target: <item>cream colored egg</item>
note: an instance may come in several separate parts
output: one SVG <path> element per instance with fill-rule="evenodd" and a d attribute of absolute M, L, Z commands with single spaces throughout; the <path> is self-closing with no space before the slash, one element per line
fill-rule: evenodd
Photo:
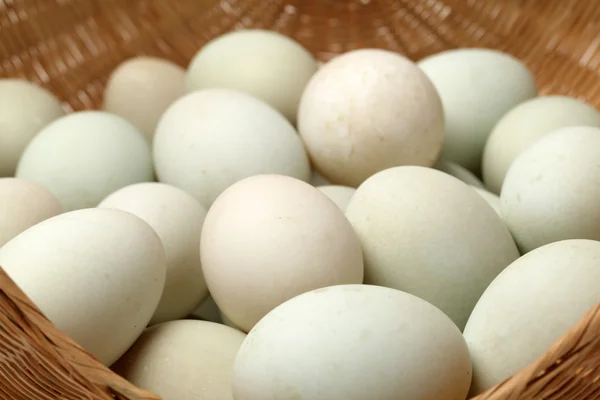
<path fill-rule="evenodd" d="M 474 374 L 471 394 L 475 396 L 521 370 L 539 357 L 577 322 L 600 300 L 598 259 L 600 259 L 600 242 L 587 240 L 567 240 L 543 246 L 523 256 L 506 268 L 492 283 L 479 300 L 466 326 L 464 333 L 473 360 Z"/>
<path fill-rule="evenodd" d="M 344 212 L 347 206 L 347 205 L 351 199 L 356 190 L 357 189 L 344 186 L 332 185 L 328 185 L 326 186 L 320 186 L 316 188 L 318 189 L 328 197 Z"/>
<path fill-rule="evenodd" d="M 189 91 L 210 88 L 227 88 L 245 92 L 269 104 L 288 118 L 292 123 L 296 123 L 296 116 L 301 95 L 309 79 L 318 70 L 318 64 L 312 55 L 298 43 L 292 39 L 276 32 L 263 30 L 237 30 L 217 37 L 201 48 L 192 61 L 187 71 L 187 87 Z"/>
<path fill-rule="evenodd" d="M 182 320 L 162 323 L 147 329 L 130 349 L 113 367 L 115 371 L 136 386 L 161 396 L 162 400 L 233 400 L 231 382 L 234 359 L 246 335 L 239 331 L 226 326 L 205 321 L 189 320 Z"/>
<path fill-rule="evenodd" d="M 217 200 L 208 212 L 201 237 L 200 252 L 205 278 L 211 294 L 219 308 L 237 325 L 246 332 L 267 313 L 282 302 L 307 291 L 331 285 L 349 283 L 363 283 L 363 262 L 360 244 L 343 212 L 319 190 L 300 180 L 280 175 L 262 175 L 245 179 L 231 186 Z"/>
<path fill-rule="evenodd" d="M 0 222 L 0 247 L 19 234 L 34 225 L 56 215 L 62 213 L 62 209 L 57 199 L 46 189 L 37 183 L 25 180 L 13 178 L 0 178 Z"/>
<path fill-rule="evenodd" d="M 502 216 L 501 208 L 501 204 L 500 197 L 492 193 L 487 190 L 477 186 L 473 186 L 473 188 L 496 212 L 500 216 Z"/>
<path fill-rule="evenodd" d="M 20 157 L 27 145 L 44 126 L 64 115 L 64 111 L 59 100 L 48 91 L 32 83 L 18 79 L 0 79 L 0 177 L 13 176 Z"/>
<path fill-rule="evenodd" d="M 543 136 L 559 128 L 573 126 L 595 126 L 600 127 L 600 113 L 591 106 L 572 98 L 561 96 L 542 96 L 527 101 L 519 105 L 507 113 L 495 126 L 485 146 L 482 163 L 482 173 L 484 181 L 489 190 L 499 195 L 507 172 L 514 160 L 525 150 Z"/>
<path fill-rule="evenodd" d="M 459 330 L 439 309 L 412 295 L 392 289 L 366 285 L 341 285 L 308 292 L 287 301 L 266 315 L 247 336 L 236 357 L 233 372 L 233 392 L 235 400 L 298 399 L 326 399 L 363 400 L 414 399 L 465 400 L 471 380 L 471 363 L 466 344 Z"/>
<path fill-rule="evenodd" d="M 438 170 L 448 174 L 462 181 L 463 182 L 472 186 L 483 188 L 483 184 L 480 179 L 476 176 L 470 171 L 460 165 L 442 158 L 440 158 L 435 165 L 434 168 Z"/>
<path fill-rule="evenodd" d="M 114 192 L 101 202 L 99 207 L 118 209 L 132 213 L 146 222 L 156 231 L 164 246 L 167 259 L 167 271 L 166 282 L 160 302 L 151 321 L 153 324 L 186 317 L 209 295 L 202 272 L 198 250 L 200 235 L 206 212 L 203 206 L 193 197 L 180 189 L 162 183 L 148 182 L 131 185 Z"/>
<path fill-rule="evenodd" d="M 361 49 L 342 54 L 327 63 L 312 77 L 303 94 L 299 108 L 298 127 L 314 166 L 323 176 L 333 184 L 355 187 L 372 175 L 386 168 L 402 165 L 415 165 L 432 166 L 437 159 L 443 142 L 444 121 L 441 101 L 434 87 L 425 74 L 410 60 L 393 52 L 376 49 Z"/>
<path fill-rule="evenodd" d="M 548 243 L 568 239 L 587 239 L 600 240 L 600 128 L 592 127 L 567 127 L 555 131 L 540 139 L 518 157 L 510 167 L 503 186 L 501 197 L 501 208 L 507 224 L 522 251 L 526 252 Z"/>
<path fill-rule="evenodd" d="M 279 113 L 267 104 L 244 93 L 226 89 L 207 89 L 188 94 L 171 105 L 159 122 L 153 145 L 155 167 L 160 181 L 180 188 L 190 193 L 208 208 L 222 191 L 237 181 L 250 176 L 269 173 L 285 175 L 308 181 L 310 177 L 310 164 L 302 143 L 293 126 Z"/>
<path fill-rule="evenodd" d="M 46 220 L 28 229 L 0 248 L 0 264 L 5 271 L 25 293 L 57 327 L 106 365 L 112 364 L 128 349 L 142 332 L 152 316 L 160 299 L 165 280 L 166 263 L 164 249 L 158 236 L 148 224 L 132 214 L 118 210 L 98 209 L 86 209 L 65 213 Z"/>
<path fill-rule="evenodd" d="M 521 61 L 505 53 L 491 49 L 477 48 L 447 50 L 422 59 L 418 64 L 435 86 L 442 100 L 445 118 L 445 135 L 442 153 L 446 158 L 475 172 L 480 172 L 482 154 L 486 141 L 494 126 L 506 112 L 521 103 L 538 95 L 534 76 Z"/>
<path fill-rule="evenodd" d="M 489 284 L 506 266 L 519 257 L 518 249 L 504 223 L 489 205 L 472 188 L 455 178 L 434 169 L 422 167 L 406 166 L 388 169 L 372 176 L 359 187 L 346 209 L 346 214 L 362 244 L 365 264 L 365 283 L 389 287 L 405 291 L 425 299 L 442 310 L 462 329 L 478 299 Z"/>
<path fill-rule="evenodd" d="M 129 59 L 119 65 L 111 75 L 107 83 L 104 95 L 104 110 L 119 115 L 133 123 L 146 137 L 151 142 L 159 119 L 169 105 L 185 93 L 185 70 L 181 67 L 168 61 L 157 58 L 144 56 Z"/>
<path fill-rule="evenodd" d="M 46 187 L 57 197 L 65 211 L 94 207 L 109 194 L 129 184 L 153 180 L 153 172 L 150 147 L 142 135 L 131 123 L 120 117 L 105 112 L 93 111 L 85 111 L 68 115 L 57 120 L 47 126 L 33 139 L 25 150 L 17 168 L 16 177 L 34 181 Z"/>

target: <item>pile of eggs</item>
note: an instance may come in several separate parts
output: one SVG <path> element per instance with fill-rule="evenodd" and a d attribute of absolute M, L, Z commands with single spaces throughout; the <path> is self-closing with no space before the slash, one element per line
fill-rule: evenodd
<path fill-rule="evenodd" d="M 186 70 L 165 60 L 148 57 L 131 58 L 115 69 L 106 86 L 103 110 L 66 113 L 58 100 L 43 88 L 19 79 L 0 79 L 0 265 L 51 321 L 99 360 L 136 385 L 170 400 L 198 399 L 213 400 L 361 400 L 408 399 L 464 400 L 489 389 L 533 362 L 600 299 L 600 111 L 570 96 L 539 95 L 534 76 L 520 60 L 490 49 L 461 49 L 442 52 L 415 63 L 401 55 L 380 49 L 351 50 L 321 65 L 300 44 L 279 34 L 260 30 L 240 30 L 218 37 L 201 48 Z"/>

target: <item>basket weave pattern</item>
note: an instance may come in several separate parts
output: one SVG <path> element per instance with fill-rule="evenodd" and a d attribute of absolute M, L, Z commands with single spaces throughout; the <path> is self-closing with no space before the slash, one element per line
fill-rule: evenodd
<path fill-rule="evenodd" d="M 119 63 L 135 55 L 159 56 L 185 66 L 203 43 L 227 31 L 242 28 L 272 29 L 295 38 L 321 60 L 327 60 L 338 54 L 352 49 L 369 47 L 384 48 L 402 53 L 416 60 L 439 51 L 460 47 L 489 47 L 505 51 L 524 61 L 535 73 L 541 94 L 564 94 L 580 98 L 600 109 L 600 1 L 594 0 L 232 0 L 0 0 L 0 77 L 21 77 L 40 84 L 58 96 L 70 111 L 101 107 L 103 89 L 110 74 Z M 138 389 L 111 372 L 54 327 L 0 269 L 0 398 L 14 400 L 37 399 L 91 399 L 154 400 L 158 397 Z M 481 400 L 554 399 L 569 400 L 600 399 L 600 303 L 538 360 L 520 373 L 477 398 Z"/>
<path fill-rule="evenodd" d="M 560 93 L 582 98 L 600 108 L 600 4 L 594 0 L 320 0 L 75 0 L 0 0 L 0 76 L 19 76 L 43 84 L 74 109 L 96 108 L 101 105 L 103 88 L 110 73 L 122 60 L 141 54 L 163 57 L 185 66 L 203 43 L 227 31 L 242 28 L 261 28 L 272 29 L 295 38 L 323 61 L 341 52 L 364 47 L 387 48 L 417 59 L 446 49 L 460 47 L 492 47 L 508 52 L 523 60 L 535 72 L 542 93 Z"/>

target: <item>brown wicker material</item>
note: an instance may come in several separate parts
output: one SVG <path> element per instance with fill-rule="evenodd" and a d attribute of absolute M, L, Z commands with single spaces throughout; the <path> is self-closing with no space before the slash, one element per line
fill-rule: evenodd
<path fill-rule="evenodd" d="M 51 324 L 4 272 L 0 270 L 0 398 L 14 400 L 50 400 L 54 399 L 73 400 L 159 400 L 157 396 L 137 389 L 104 366 Z M 600 309 L 600 303 L 575 326 L 552 346 L 542 357 L 518 374 L 472 400 L 528 400 L 532 399 L 561 400 L 600 399 Z"/>
<path fill-rule="evenodd" d="M 22 77 L 43 85 L 61 98 L 71 110 L 94 108 L 101 106 L 103 88 L 111 71 L 126 58 L 141 54 L 163 57 L 185 66 L 203 43 L 229 30 L 240 28 L 260 28 L 273 29 L 295 38 L 323 61 L 347 50 L 366 47 L 388 48 L 416 59 L 450 48 L 463 47 L 492 47 L 508 52 L 523 60 L 535 73 L 542 93 L 565 94 L 581 98 L 600 109 L 600 0 L 201 0 L 0 0 L 0 77 Z M 52 325 L 0 269 L 0 399 L 158 399 L 151 394 L 138 390 L 105 368 Z M 477 398 L 481 400 L 512 399 L 600 399 L 600 304 L 530 367 Z"/>
<path fill-rule="evenodd" d="M 81 400 L 85 399 L 94 400 L 159 400 L 157 396 L 138 389 L 112 372 L 80 347 L 71 339 L 52 325 L 2 270 L 0 270 L 0 398 L 8 400 L 53 400 L 58 399 Z"/>

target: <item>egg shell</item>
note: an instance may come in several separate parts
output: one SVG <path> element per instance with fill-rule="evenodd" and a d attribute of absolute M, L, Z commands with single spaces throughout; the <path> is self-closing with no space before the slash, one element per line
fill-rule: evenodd
<path fill-rule="evenodd" d="M 455 178 L 434 169 L 414 166 L 405 166 L 388 169 L 372 176 L 359 187 L 347 207 L 346 214 L 362 244 L 365 266 L 365 283 L 399 289 L 425 299 L 442 310 L 462 329 L 478 299 L 492 280 L 508 265 L 519 257 L 518 249 L 504 223 L 489 205 L 472 188 Z"/>
<path fill-rule="evenodd" d="M 62 213 L 62 209 L 57 199 L 46 189 L 37 183 L 25 180 L 13 178 L 0 178 L 0 222 L 0 247 L 27 229 L 36 224 L 49 218 Z"/>
<path fill-rule="evenodd" d="M 309 292 L 287 301 L 266 315 L 247 336 L 235 360 L 233 376 L 234 400 L 293 399 L 335 399 L 354 400 L 415 399 L 464 400 L 471 380 L 471 362 L 465 342 L 459 330 L 440 310 L 419 298 L 397 290 L 369 285 L 340 285 Z"/>
<path fill-rule="evenodd" d="M 483 184 L 479 178 L 470 171 L 460 165 L 442 158 L 435 164 L 434 168 L 438 170 L 448 174 L 462 181 L 463 182 L 472 186 L 483 188 Z"/>
<path fill-rule="evenodd" d="M 555 131 L 540 139 L 518 157 L 509 169 L 501 194 L 501 208 L 506 222 L 522 252 L 530 251 L 545 244 L 566 239 L 587 239 L 600 240 L 600 159 L 600 128 L 592 127 L 567 127 Z"/>
<path fill-rule="evenodd" d="M 600 259 L 600 242 L 588 240 L 566 240 L 543 246 L 521 257 L 506 268 L 485 291 L 475 308 L 464 331 L 464 336 L 468 344 L 473 361 L 474 372 L 471 395 L 479 394 L 524 368 L 543 354 L 548 348 L 574 325 L 600 300 L 598 259 Z"/>
<path fill-rule="evenodd" d="M 203 206 L 192 196 L 180 189 L 161 183 L 147 182 L 128 186 L 117 191 L 110 195 L 100 203 L 99 207 L 118 209 L 132 213 L 146 222 L 156 231 L 164 246 L 167 259 L 167 275 L 162 297 L 151 321 L 153 324 L 186 317 L 209 295 L 203 276 L 198 249 L 200 240 L 200 235 L 206 212 Z"/>
<path fill-rule="evenodd" d="M 58 198 L 65 211 L 94 207 L 109 194 L 127 185 L 154 180 L 150 148 L 143 136 L 131 123 L 116 115 L 98 111 L 84 111 L 71 114 L 58 119 L 45 127 L 29 144 L 23 154 L 16 171 L 16 177 L 32 180 L 46 187 Z"/>
<path fill-rule="evenodd" d="M 370 176 L 384 169 L 400 165 L 415 165 L 432 166 L 437 159 L 443 142 L 444 122 L 441 101 L 434 87 L 424 73 L 409 59 L 390 51 L 375 49 L 362 49 L 348 52 L 338 56 L 321 67 L 309 82 L 302 96 L 298 113 L 298 128 L 314 166 L 323 176 L 333 184 L 356 187 Z"/>
<path fill-rule="evenodd" d="M 227 89 L 205 89 L 186 95 L 170 106 L 159 122 L 153 145 L 155 167 L 160 181 L 180 188 L 191 194 L 208 208 L 221 192 L 237 181 L 250 176 L 269 173 L 287 175 L 307 181 L 310 177 L 310 164 L 302 142 L 294 128 L 281 114 L 265 103 L 244 93 Z"/>
<path fill-rule="evenodd" d="M 112 364 L 131 346 L 146 326 L 155 310 L 161 296 L 165 280 L 166 262 L 164 250 L 159 238 L 149 225 L 134 215 L 120 210 L 98 209 L 87 209 L 65 213 L 48 219 L 28 229 L 0 248 L 0 265 L 13 280 L 50 320 L 58 328 L 106 365 Z"/>
<path fill-rule="evenodd" d="M 486 187 L 494 193 L 500 194 L 505 177 L 511 165 L 520 154 L 542 137 L 560 128 L 574 126 L 593 126 L 600 127 L 600 112 L 589 105 L 576 99 L 563 96 L 542 96 L 524 102 L 512 109 L 496 124 L 485 145 L 482 163 L 482 174 Z"/>
<path fill-rule="evenodd" d="M 59 100 L 46 89 L 21 79 L 0 79 L 0 143 L 0 177 L 14 176 L 19 159 L 27 145 L 44 126 L 64 115 L 64 111 Z"/>
<path fill-rule="evenodd" d="M 351 198 L 357 189 L 344 186 L 334 185 L 318 186 L 317 188 L 329 198 L 344 212 L 347 206 Z"/>
<path fill-rule="evenodd" d="M 135 125 L 145 136 L 151 142 L 160 117 L 172 102 L 185 94 L 185 70 L 181 67 L 166 60 L 152 57 L 143 56 L 129 59 L 118 66 L 111 75 L 106 86 L 104 96 L 104 109 L 126 119 Z"/>
<path fill-rule="evenodd" d="M 187 85 L 188 91 L 210 88 L 227 88 L 242 91 L 260 99 L 275 108 L 295 124 L 300 97 L 309 79 L 318 70 L 318 64 L 312 55 L 297 42 L 288 37 L 272 31 L 254 29 L 252 30 L 239 30 L 219 36 L 209 42 L 199 50 L 188 67 L 187 76 Z"/>
<path fill-rule="evenodd" d="M 508 54 L 496 50 L 480 48 L 447 50 L 427 57 L 418 62 L 419 66 L 429 78 L 438 91 L 443 104 L 445 119 L 445 134 L 442 152 L 445 158 L 477 173 L 481 167 L 481 158 L 486 141 L 494 126 L 506 112 L 523 102 L 538 95 L 534 76 L 521 61 Z"/>
<path fill-rule="evenodd" d="M 500 197 L 480 187 L 472 186 L 475 191 L 493 208 L 500 217 L 502 217 L 501 204 Z"/>
<path fill-rule="evenodd" d="M 115 371 L 136 386 L 157 394 L 164 400 L 232 400 L 231 382 L 234 359 L 246 335 L 239 331 L 226 326 L 210 322 L 193 320 L 181 320 L 167 322 L 148 328 L 125 355 L 112 367 Z"/>
<path fill-rule="evenodd" d="M 363 262 L 360 244 L 343 212 L 319 190 L 300 180 L 280 175 L 262 175 L 245 179 L 231 186 L 217 200 L 208 212 L 201 236 L 200 253 L 206 281 L 210 292 L 219 308 L 238 326 L 246 332 L 268 312 L 284 301 L 307 291 L 336 284 L 353 283 L 363 283 Z"/>

